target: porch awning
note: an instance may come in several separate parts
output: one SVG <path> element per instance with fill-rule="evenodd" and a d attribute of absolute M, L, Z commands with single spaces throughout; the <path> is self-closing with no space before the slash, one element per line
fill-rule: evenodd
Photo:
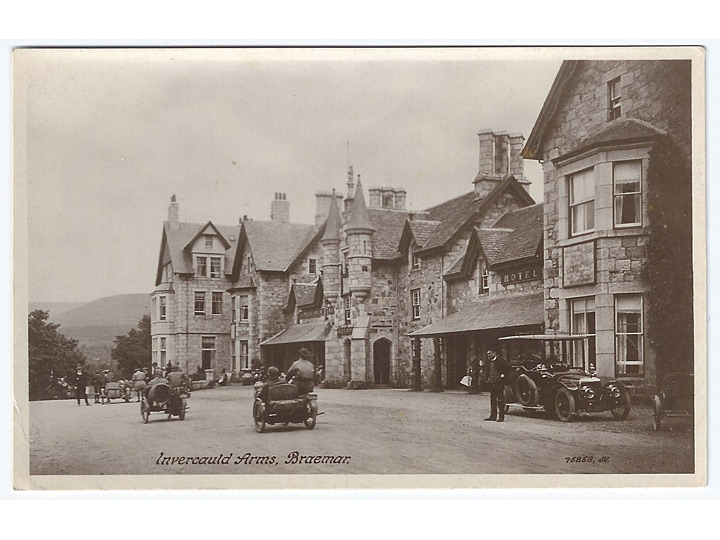
<path fill-rule="evenodd" d="M 507 296 L 503 295 L 484 299 L 419 330 L 409 333 L 408 337 L 427 337 L 472 331 L 539 325 L 543 324 L 543 291 L 537 293 Z"/>
<path fill-rule="evenodd" d="M 328 322 L 322 322 L 320 323 L 297 324 L 289 327 L 272 337 L 259 344 L 262 346 L 312 342 L 323 342 L 328 334 L 331 326 Z"/>

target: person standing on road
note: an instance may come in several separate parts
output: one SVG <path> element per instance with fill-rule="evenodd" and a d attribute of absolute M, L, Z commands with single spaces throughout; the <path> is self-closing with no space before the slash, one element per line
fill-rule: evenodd
<path fill-rule="evenodd" d="M 146 374 L 140 368 L 136 368 L 136 369 L 132 377 L 133 388 L 136 392 L 138 402 L 142 401 L 141 400 L 142 391 L 147 385 L 146 378 Z"/>
<path fill-rule="evenodd" d="M 490 416 L 484 420 L 486 421 L 504 422 L 505 405 L 504 388 L 507 375 L 509 370 L 509 366 L 505 360 L 498 356 L 495 348 L 491 347 L 487 351 L 487 359 L 485 372 L 486 376 L 489 380 L 491 387 L 490 399 L 491 403 L 491 409 Z"/>
<path fill-rule="evenodd" d="M 287 382 L 291 382 L 297 386 L 299 395 L 305 395 L 313 391 L 314 386 L 315 370 L 313 363 L 309 360 L 313 354 L 306 348 L 301 348 L 299 351 L 300 358 L 293 363 L 287 373 L 285 378 Z"/>
<path fill-rule="evenodd" d="M 93 378 L 94 396 L 95 403 L 100 403 L 101 394 L 104 384 L 104 380 L 102 375 L 97 370 Z"/>
<path fill-rule="evenodd" d="M 84 399 L 86 406 L 90 406 L 87 397 L 86 389 L 88 382 L 88 378 L 82 369 L 83 368 L 78 367 L 75 379 L 75 392 L 78 406 L 80 406 L 81 398 L 85 398 Z"/>

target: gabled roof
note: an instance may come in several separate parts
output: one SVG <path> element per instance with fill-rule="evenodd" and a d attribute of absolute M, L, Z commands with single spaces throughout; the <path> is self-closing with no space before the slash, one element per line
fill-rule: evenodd
<path fill-rule="evenodd" d="M 536 204 L 504 214 L 492 227 L 480 228 L 476 227 L 464 254 L 444 275 L 445 279 L 455 279 L 471 275 L 476 258 L 480 256 L 485 259 L 490 267 L 514 263 L 526 262 L 537 257 L 541 249 L 543 233 L 542 223 L 543 219 L 543 204 Z"/>
<path fill-rule="evenodd" d="M 526 159 L 530 159 L 539 160 L 543 159 L 543 140 L 546 128 L 556 113 L 558 106 L 561 102 L 568 84 L 572 77 L 575 71 L 579 61 L 575 60 L 567 60 L 562 63 L 529 137 L 522 151 L 522 156 Z"/>
<path fill-rule="evenodd" d="M 498 265 L 537 257 L 541 250 L 543 238 L 543 204 L 539 203 L 507 213 L 496 222 L 492 229 L 500 228 L 511 230 L 506 239 L 503 247 L 489 264 Z M 484 234 L 480 239 L 484 252 L 488 256 L 488 248 L 486 247 L 490 242 Z"/>
<path fill-rule="evenodd" d="M 433 220 L 424 220 L 412 219 L 407 222 L 417 246 L 423 246 L 430 238 L 435 230 L 441 222 Z"/>
<path fill-rule="evenodd" d="M 521 204 L 528 205 L 534 204 L 534 201 L 513 176 L 508 176 L 501 182 L 483 199 L 476 201 L 476 196 L 474 191 L 468 193 L 427 210 L 428 220 L 441 222 L 435 229 L 428 240 L 419 251 L 423 252 L 443 247 L 474 222 L 477 217 L 481 215 L 485 207 L 489 205 L 505 192 L 509 190 L 515 194 Z"/>
<path fill-rule="evenodd" d="M 207 226 L 207 224 L 180 222 L 177 229 L 172 229 L 167 221 L 163 223 L 163 231 L 158 265 L 156 277 L 156 285 L 162 282 L 162 267 L 171 261 L 174 273 L 194 273 L 191 253 L 184 249 L 188 242 Z M 230 272 L 237 247 L 240 230 L 240 226 L 218 226 L 212 225 L 230 246 L 225 253 L 225 268 L 226 274 Z M 237 241 L 227 241 L 233 236 Z"/>
<path fill-rule="evenodd" d="M 387 260 L 391 260 L 400 255 L 398 249 L 405 225 L 410 212 L 388 209 L 372 208 L 367 211 L 370 220 L 376 231 L 372 237 L 373 255 L 374 259 Z"/>
<path fill-rule="evenodd" d="M 292 284 L 289 294 L 287 303 L 284 311 L 289 312 L 293 311 L 296 306 L 301 308 L 311 306 L 322 306 L 323 292 L 322 280 L 319 276 L 316 280 L 310 283 L 301 283 L 297 282 Z"/>
<path fill-rule="evenodd" d="M 201 236 L 208 234 L 207 232 L 208 228 L 215 232 L 224 245 L 225 249 L 228 249 L 231 245 L 228 241 L 218 229 L 212 222 L 213 221 L 208 221 L 203 227 L 199 228 L 196 234 L 191 237 L 188 241 L 183 247 L 184 250 L 189 250 L 197 239 Z"/>
<path fill-rule="evenodd" d="M 650 142 L 666 134 L 666 132 L 647 123 L 636 119 L 631 118 L 615 123 L 606 129 L 599 132 L 585 139 L 575 148 L 569 152 L 552 160 L 554 163 L 568 159 L 594 149 L 621 144 L 625 145 L 635 143 Z"/>
<path fill-rule="evenodd" d="M 264 221 L 246 220 L 242 223 L 239 256 L 249 243 L 255 267 L 258 271 L 285 271 L 295 258 L 307 245 L 309 241 L 317 232 L 313 225 L 291 223 L 275 221 Z M 232 269 L 235 276 L 239 270 L 239 260 L 237 256 Z"/>

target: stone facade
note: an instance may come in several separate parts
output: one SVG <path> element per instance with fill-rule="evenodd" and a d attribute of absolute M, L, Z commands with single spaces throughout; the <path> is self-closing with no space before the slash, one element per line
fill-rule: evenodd
<path fill-rule="evenodd" d="M 642 280 L 642 271 L 647 259 L 648 221 L 647 206 L 649 154 L 653 140 L 652 134 L 670 137 L 689 161 L 691 149 L 690 61 L 583 61 L 564 64 L 560 77 L 559 91 L 547 100 L 555 103 L 554 109 L 538 120 L 528 145 L 540 144 L 536 158 L 543 160 L 545 201 L 544 276 L 546 327 L 553 331 L 592 331 L 596 336 L 595 355 L 599 375 L 619 377 L 640 389 L 650 389 L 655 381 L 654 352 L 642 329 L 647 311 L 644 299 L 646 285 Z M 640 210 L 628 225 L 619 218 L 617 189 L 615 185 L 616 166 L 635 163 L 640 186 L 637 198 Z M 571 185 L 579 174 L 590 174 L 593 182 L 593 225 L 579 232 L 574 230 Z M 594 329 L 576 327 L 582 315 L 573 315 L 573 309 L 588 299 L 593 303 Z M 625 316 L 622 305 L 631 305 L 632 317 L 640 316 L 640 332 L 634 325 L 632 338 L 625 338 L 625 327 L 618 326 Z M 630 339 L 640 350 L 638 354 L 625 351 Z M 622 134 L 632 129 L 643 136 L 627 137 Z M 631 367 L 627 362 L 632 354 L 641 357 Z M 614 97 L 617 110 L 613 112 L 610 102 Z"/>

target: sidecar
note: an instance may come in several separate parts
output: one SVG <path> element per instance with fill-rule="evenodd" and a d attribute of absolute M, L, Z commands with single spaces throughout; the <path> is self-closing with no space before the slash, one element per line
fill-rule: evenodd
<path fill-rule="evenodd" d="M 171 389 L 169 384 L 165 383 L 158 383 L 147 387 L 143 391 L 143 398 L 141 402 L 141 413 L 144 423 L 148 423 L 151 412 L 159 412 L 167 415 L 168 419 L 177 416 L 181 421 L 185 419 L 186 412 L 188 408 L 187 399 L 191 396 L 186 387 L 178 387 Z"/>
<path fill-rule="evenodd" d="M 113 399 L 123 399 L 127 404 L 131 398 L 131 390 L 128 384 L 117 382 L 110 382 L 105 385 L 105 392 L 101 396 L 102 403 L 103 405 L 107 399 L 108 404 Z"/>
<path fill-rule="evenodd" d="M 297 386 L 287 383 L 274 385 L 268 388 L 268 399 L 266 404 L 259 396 L 263 385 L 256 382 L 255 393 L 255 400 L 253 406 L 253 417 L 257 433 L 264 433 L 267 424 L 272 425 L 276 424 L 303 423 L 311 431 L 315 426 L 318 413 L 317 395 L 313 393 L 299 396 Z"/>

